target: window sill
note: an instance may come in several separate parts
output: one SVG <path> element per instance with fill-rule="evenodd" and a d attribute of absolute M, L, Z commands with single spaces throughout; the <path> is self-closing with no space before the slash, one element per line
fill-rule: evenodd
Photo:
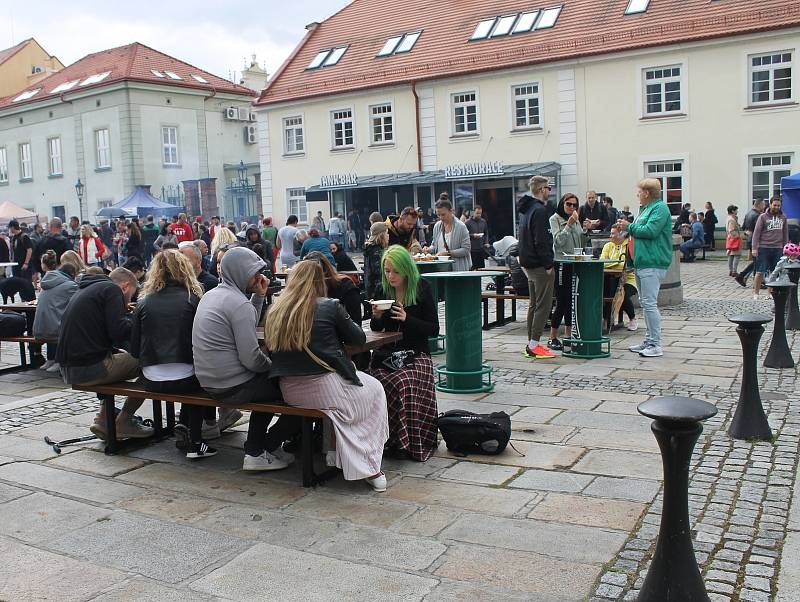
<path fill-rule="evenodd" d="M 304 151 L 302 152 L 296 152 L 288 153 L 286 152 L 282 154 L 283 159 L 305 158 L 306 154 Z"/>
<path fill-rule="evenodd" d="M 681 112 L 669 113 L 664 113 L 649 115 L 645 115 L 639 118 L 639 122 L 646 122 L 663 121 L 668 120 L 688 117 L 688 114 Z"/>
<path fill-rule="evenodd" d="M 342 147 L 332 147 L 329 152 L 336 153 L 342 153 L 355 152 L 356 150 L 355 146 L 346 146 Z"/>
<path fill-rule="evenodd" d="M 111 166 L 105 166 L 103 167 L 97 167 L 93 170 L 97 173 L 108 172 L 112 170 Z"/>
<path fill-rule="evenodd" d="M 33 182 L 33 178 L 31 177 L 29 178 L 21 178 L 19 179 L 19 183 L 29 183 Z"/>
<path fill-rule="evenodd" d="M 56 179 L 63 178 L 63 174 L 49 174 L 48 177 L 48 179 Z"/>
<path fill-rule="evenodd" d="M 755 112 L 766 111 L 776 109 L 780 109 L 795 108 L 800 106 L 800 103 L 792 101 L 786 101 L 788 102 L 770 103 L 766 103 L 754 105 L 749 105 L 744 107 L 744 112 Z"/>
<path fill-rule="evenodd" d="M 449 139 L 450 142 L 474 141 L 480 139 L 480 133 L 476 133 L 458 134 L 452 134 Z"/>
<path fill-rule="evenodd" d="M 383 149 L 394 148 L 396 145 L 394 141 L 384 142 L 374 143 L 370 144 L 368 148 L 378 150 Z"/>
<path fill-rule="evenodd" d="M 165 169 L 181 169 L 183 165 L 179 164 L 163 164 L 162 162 L 162 167 Z"/>
<path fill-rule="evenodd" d="M 519 135 L 540 134 L 544 132 L 543 126 L 536 126 L 534 127 L 520 128 L 516 128 L 512 129 L 509 133 L 515 136 Z"/>

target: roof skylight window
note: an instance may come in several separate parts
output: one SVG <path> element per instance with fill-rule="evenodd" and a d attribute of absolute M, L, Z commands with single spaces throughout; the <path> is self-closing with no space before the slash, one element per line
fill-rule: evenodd
<path fill-rule="evenodd" d="M 174 80 L 182 80 L 183 78 L 175 73 L 171 71 L 167 71 L 165 70 L 164 72 L 167 77 Z"/>
<path fill-rule="evenodd" d="M 150 70 L 153 75 L 157 77 L 162 78 L 166 77 L 164 74 L 157 70 L 153 69 Z"/>
<path fill-rule="evenodd" d="M 101 82 L 111 74 L 111 70 L 103 73 L 96 74 L 89 77 L 82 81 L 79 85 L 81 86 L 85 86 Z"/>
<path fill-rule="evenodd" d="M 209 84 L 208 80 L 201 76 L 195 74 L 191 74 L 191 77 L 195 80 L 200 83 Z"/>
<path fill-rule="evenodd" d="M 562 6 L 555 7 L 544 9 L 538 21 L 535 26 L 535 30 L 550 28 L 554 26 L 559 16 L 562 9 Z"/>
<path fill-rule="evenodd" d="M 413 33 L 406 34 L 395 51 L 395 54 L 410 52 L 419 38 L 422 32 L 415 32 Z"/>
<path fill-rule="evenodd" d="M 72 80 L 74 81 L 65 82 L 59 85 L 52 90 L 51 93 L 58 93 L 70 90 L 72 88 L 77 85 L 80 80 Z"/>
<path fill-rule="evenodd" d="M 495 37 L 507 35 L 511 32 L 513 25 L 517 18 L 516 14 L 513 15 L 503 16 L 498 19 L 491 33 L 491 37 Z"/>
<path fill-rule="evenodd" d="M 29 99 L 36 95 L 42 88 L 36 88 L 38 89 L 29 90 L 22 93 L 12 100 L 12 102 L 17 102 Z"/>
<path fill-rule="evenodd" d="M 483 39 L 487 38 L 494 25 L 496 18 L 492 18 L 479 22 L 473 34 L 470 39 L 475 40 Z"/>
<path fill-rule="evenodd" d="M 512 32 L 514 34 L 532 31 L 531 30 L 540 11 L 536 10 L 536 11 L 521 13 Z"/>
<path fill-rule="evenodd" d="M 399 36 L 388 39 L 379 52 L 377 56 L 387 56 L 393 54 L 398 45 L 404 36 Z"/>
<path fill-rule="evenodd" d="M 332 66 L 337 64 L 340 60 L 346 51 L 348 47 L 347 46 L 343 47 L 339 47 L 333 49 L 325 60 L 322 66 Z"/>
<path fill-rule="evenodd" d="M 307 69 L 314 69 L 320 67 L 322 63 L 327 57 L 330 52 L 329 48 L 318 53 L 308 66 Z"/>
<path fill-rule="evenodd" d="M 649 0 L 629 0 L 627 7 L 625 11 L 625 15 L 635 14 L 640 13 L 646 12 L 649 4 Z"/>

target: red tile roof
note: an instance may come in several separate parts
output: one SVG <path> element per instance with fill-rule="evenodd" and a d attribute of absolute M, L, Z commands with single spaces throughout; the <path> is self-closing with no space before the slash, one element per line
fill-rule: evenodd
<path fill-rule="evenodd" d="M 262 92 L 256 103 L 262 105 L 344 92 L 501 69 L 546 63 L 595 55 L 800 26 L 800 2 L 783 0 L 651 0 L 646 13 L 624 16 L 627 0 L 567 0 L 554 28 L 476 41 L 469 41 L 479 21 L 486 18 L 558 5 L 559 0 L 407 0 L 398 3 L 381 0 L 354 0 L 353 2 L 309 32 Z M 422 29 L 423 33 L 410 53 L 375 58 L 387 38 Z M 337 65 L 313 70 L 305 69 L 320 50 L 348 44 L 349 48 Z"/>
<path fill-rule="evenodd" d="M 109 75 L 100 82 L 84 86 L 77 85 L 65 93 L 81 91 L 124 81 L 132 81 L 161 84 L 170 86 L 228 93 L 251 97 L 255 94 L 252 90 L 216 76 L 184 62 L 139 43 L 128 45 L 91 54 L 23 90 L 0 100 L 0 109 L 12 106 L 19 106 L 58 96 L 61 92 L 51 93 L 61 84 L 77 80 L 82 81 L 91 76 L 110 71 Z M 175 80 L 168 77 L 160 78 L 152 73 L 151 69 L 162 73 L 166 70 L 174 73 L 183 79 Z M 37 88 L 41 90 L 29 99 L 13 102 L 20 94 Z M 207 80 L 207 84 L 195 80 L 191 75 L 197 75 Z"/>

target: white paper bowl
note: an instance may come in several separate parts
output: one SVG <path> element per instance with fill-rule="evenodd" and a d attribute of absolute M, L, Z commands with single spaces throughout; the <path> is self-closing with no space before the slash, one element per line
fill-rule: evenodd
<path fill-rule="evenodd" d="M 395 300 L 373 300 L 369 303 L 375 308 L 379 310 L 384 311 L 390 309 Z"/>

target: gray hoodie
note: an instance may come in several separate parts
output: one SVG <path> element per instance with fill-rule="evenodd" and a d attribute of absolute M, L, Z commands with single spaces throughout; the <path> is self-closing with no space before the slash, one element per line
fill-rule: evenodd
<path fill-rule="evenodd" d="M 78 290 L 78 284 L 64 272 L 57 270 L 53 270 L 46 273 L 41 280 L 41 290 L 37 303 L 37 309 L 34 320 L 33 329 L 33 336 L 38 339 L 48 341 L 57 341 L 59 337 L 59 330 L 63 315 L 69 301 Z"/>
<path fill-rule="evenodd" d="M 246 292 L 247 284 L 254 275 L 267 265 L 250 249 L 238 247 L 226 252 L 220 264 L 221 278 L 219 286 L 205 293 L 199 303 L 193 325 L 192 339 L 195 374 L 202 387 L 212 394 L 221 394 L 252 379 L 256 374 L 268 372 L 271 361 L 259 346 L 256 333 L 257 320 L 264 303 L 264 296 L 254 294 L 249 300 Z"/>

